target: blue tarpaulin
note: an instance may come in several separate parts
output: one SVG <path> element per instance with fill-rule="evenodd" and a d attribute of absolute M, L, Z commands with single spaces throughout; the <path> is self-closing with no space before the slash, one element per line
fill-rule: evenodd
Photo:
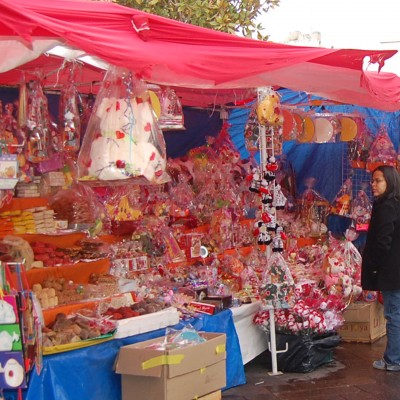
<path fill-rule="evenodd" d="M 165 335 L 165 329 L 158 330 L 121 339 L 116 339 L 88 347 L 57 354 L 44 356 L 43 367 L 40 376 L 33 370 L 30 375 L 29 386 L 23 393 L 25 400 L 115 400 L 121 398 L 121 375 L 114 373 L 114 364 L 121 347 L 127 345 L 160 337 Z M 233 322 L 232 312 L 228 309 L 212 316 L 204 315 L 189 321 L 198 331 L 226 333 L 226 374 L 227 382 L 226 389 L 246 383 L 245 375 L 238 337 Z M 17 399 L 16 393 L 8 390 L 5 394 L 5 400 Z M 172 328 L 181 329 L 187 324 L 182 322 Z"/>

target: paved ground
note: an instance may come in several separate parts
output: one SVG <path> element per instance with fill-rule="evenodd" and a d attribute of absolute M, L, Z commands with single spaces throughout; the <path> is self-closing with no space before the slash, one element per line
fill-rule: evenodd
<path fill-rule="evenodd" d="M 272 371 L 267 365 L 267 358 L 270 353 L 263 353 L 245 366 L 247 384 L 226 390 L 222 394 L 222 400 L 345 400 L 400 400 L 400 372 L 389 372 L 372 369 L 372 361 L 381 358 L 386 342 L 385 336 L 373 344 L 355 343 L 347 343 L 343 342 L 333 351 L 333 361 L 320 367 L 309 373 L 285 373 L 273 376 L 267 374 Z"/>

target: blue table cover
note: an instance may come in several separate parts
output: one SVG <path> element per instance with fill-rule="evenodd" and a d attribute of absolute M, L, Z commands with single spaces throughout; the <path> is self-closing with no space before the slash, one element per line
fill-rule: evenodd
<path fill-rule="evenodd" d="M 154 331 L 121 339 L 115 339 L 89 347 L 51 355 L 43 356 L 43 368 L 39 376 L 34 369 L 30 374 L 28 388 L 23 391 L 23 399 L 30 400 L 115 400 L 121 399 L 121 375 L 114 373 L 114 363 L 121 347 L 127 345 L 151 339 L 165 335 L 165 328 Z M 238 338 L 233 321 L 232 313 L 229 309 L 212 316 L 203 315 L 189 322 L 196 330 L 200 331 L 226 333 L 226 349 L 227 353 L 226 366 L 227 382 L 226 389 L 246 383 L 244 368 Z M 5 400 L 17 399 L 16 391 L 4 391 Z M 188 322 L 180 322 L 172 328 L 182 329 Z"/>

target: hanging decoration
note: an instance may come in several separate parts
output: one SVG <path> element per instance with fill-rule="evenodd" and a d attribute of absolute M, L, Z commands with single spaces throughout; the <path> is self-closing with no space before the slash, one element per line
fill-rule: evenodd
<path fill-rule="evenodd" d="M 369 222 L 371 217 L 372 207 L 372 203 L 370 199 L 363 188 L 357 194 L 356 198 L 352 201 L 351 218 L 353 219 L 353 223 L 357 232 L 368 231 Z"/>
<path fill-rule="evenodd" d="M 386 128 L 383 124 L 379 130 L 378 134 L 376 135 L 375 139 L 370 148 L 369 155 L 367 161 L 366 168 L 371 172 L 377 167 L 381 165 L 386 165 L 397 166 L 397 154 L 394 148 L 394 146 L 387 132 Z"/>
<path fill-rule="evenodd" d="M 165 171 L 166 165 L 166 150 L 164 138 L 151 105 L 146 85 L 141 81 L 135 79 L 130 71 L 116 67 L 112 67 L 108 71 L 96 100 L 77 160 L 79 179 L 95 185 L 105 185 L 132 178 L 144 178 L 143 183 L 163 183 L 169 178 Z"/>
<path fill-rule="evenodd" d="M 184 121 L 184 117 L 182 108 L 181 103 L 175 91 L 171 87 L 166 87 L 161 90 L 160 96 L 161 110 L 159 120 L 159 125 L 162 130 L 185 130 Z"/>
<path fill-rule="evenodd" d="M 27 120 L 26 124 L 27 134 L 27 159 L 31 162 L 38 163 L 49 158 L 48 150 L 49 148 L 49 123 L 48 102 L 46 97 L 43 92 L 42 85 L 38 79 L 29 82 L 28 87 L 27 114 Z"/>
<path fill-rule="evenodd" d="M 352 192 L 352 181 L 349 177 L 343 184 L 335 198 L 331 207 L 330 213 L 333 214 L 346 217 L 350 217 L 351 210 Z"/>
<path fill-rule="evenodd" d="M 62 146 L 63 151 L 67 153 L 77 153 L 80 147 L 81 125 L 80 115 L 78 106 L 79 102 L 78 98 L 79 95 L 75 84 L 71 79 L 63 88 L 61 92 L 59 109 Z"/>

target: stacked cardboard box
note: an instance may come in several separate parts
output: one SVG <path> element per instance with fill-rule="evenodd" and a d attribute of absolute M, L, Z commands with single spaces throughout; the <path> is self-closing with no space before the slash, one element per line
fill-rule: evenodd
<path fill-rule="evenodd" d="M 210 395 L 226 386 L 226 334 L 205 332 L 201 334 L 206 340 L 205 342 L 184 347 L 167 350 L 159 350 L 154 348 L 155 344 L 164 342 L 164 337 L 158 338 L 121 347 L 115 366 L 116 372 L 122 375 L 122 400 L 144 399 L 149 400 L 189 400 L 198 399 L 206 395 Z"/>

